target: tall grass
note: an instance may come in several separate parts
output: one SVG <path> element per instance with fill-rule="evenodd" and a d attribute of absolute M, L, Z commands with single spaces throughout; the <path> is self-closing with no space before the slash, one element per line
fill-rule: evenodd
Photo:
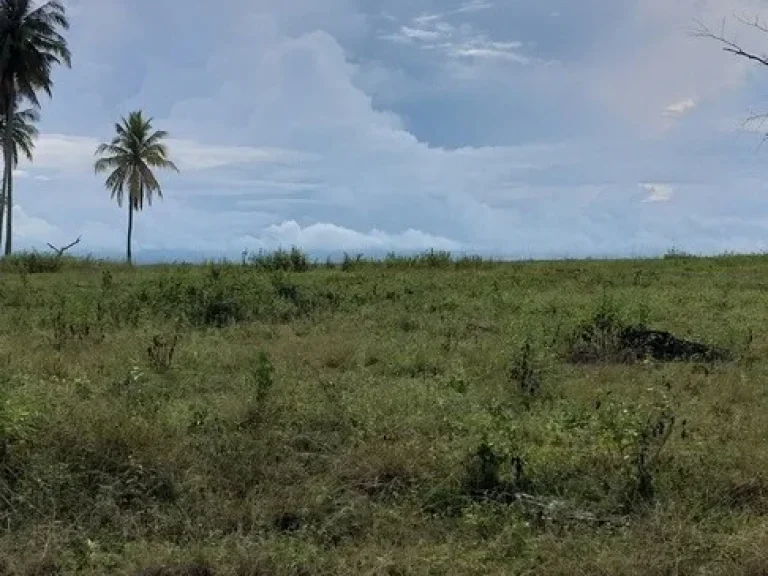
<path fill-rule="evenodd" d="M 22 256 L 5 262 L 0 281 L 0 483 L 0 566 L 7 574 L 108 574 L 171 573 L 258 574 L 476 574 L 759 575 L 768 561 L 765 524 L 768 513 L 768 385 L 768 307 L 764 298 L 766 257 L 607 262 L 492 263 L 436 253 L 322 265 L 293 250 L 232 263 L 136 267 L 64 260 L 56 271 Z M 735 352 L 727 356 L 660 361 L 643 355 L 626 362 L 616 341 L 627 328 L 640 325 Z M 162 572 L 159 567 L 185 564 L 188 572 Z M 575 361 L 575 351 L 600 361 Z"/>

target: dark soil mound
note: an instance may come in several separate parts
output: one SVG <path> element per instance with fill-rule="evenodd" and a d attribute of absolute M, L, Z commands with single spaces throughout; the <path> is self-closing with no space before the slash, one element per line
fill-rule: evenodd
<path fill-rule="evenodd" d="M 628 327 L 622 331 L 619 341 L 620 348 L 627 354 L 632 355 L 637 359 L 650 358 L 663 362 L 682 361 L 700 361 L 709 362 L 727 359 L 728 354 L 723 350 L 700 342 L 678 338 L 669 332 L 645 329 L 640 327 Z"/>
<path fill-rule="evenodd" d="M 625 325 L 616 316 L 600 312 L 593 320 L 581 326 L 572 336 L 569 343 L 569 359 L 571 363 L 584 364 L 605 362 L 622 363 L 630 363 L 650 358 L 662 362 L 685 361 L 711 362 L 727 360 L 731 356 L 727 351 L 701 342 L 680 338 L 667 331 L 652 330 L 642 326 Z"/>

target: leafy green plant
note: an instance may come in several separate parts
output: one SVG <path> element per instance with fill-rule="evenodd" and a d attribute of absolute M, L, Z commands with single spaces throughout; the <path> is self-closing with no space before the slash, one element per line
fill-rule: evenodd
<path fill-rule="evenodd" d="M 626 506 L 631 506 L 635 501 L 646 502 L 653 500 L 656 494 L 656 478 L 661 462 L 662 455 L 673 433 L 678 418 L 666 390 L 652 390 L 657 394 L 653 400 L 640 403 L 610 402 L 600 408 L 598 420 L 601 434 L 609 443 L 626 480 L 624 497 Z"/>

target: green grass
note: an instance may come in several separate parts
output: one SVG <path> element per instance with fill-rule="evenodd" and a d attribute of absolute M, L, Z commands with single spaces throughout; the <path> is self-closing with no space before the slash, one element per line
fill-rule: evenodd
<path fill-rule="evenodd" d="M 768 563 L 768 259 L 763 257 L 691 258 L 683 256 L 650 261 L 491 263 L 436 253 L 373 263 L 350 257 L 338 264 L 311 264 L 297 252 L 244 258 L 242 264 L 135 267 L 66 260 L 53 265 L 21 256 L 0 265 L 0 556 L 9 574 L 39 574 L 41 561 L 56 564 L 64 574 L 132 574 L 156 564 L 201 563 L 221 575 L 438 575 L 449 574 L 762 575 Z M 616 322 L 646 325 L 728 350 L 734 359 L 716 363 L 637 361 L 570 364 L 574 334 L 609 312 Z"/>

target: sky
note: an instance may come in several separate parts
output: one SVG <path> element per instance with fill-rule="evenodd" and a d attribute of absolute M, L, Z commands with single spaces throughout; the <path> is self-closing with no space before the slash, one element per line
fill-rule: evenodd
<path fill-rule="evenodd" d="M 718 43 L 690 35 L 699 19 L 758 52 L 768 49 L 768 35 L 738 23 L 734 16 L 768 15 L 766 0 L 222 0 L 216 3 L 184 0 L 67 0 L 73 68 L 56 70 L 53 99 L 44 100 L 34 163 L 21 163 L 17 171 L 14 202 L 16 248 L 43 249 L 81 237 L 80 252 L 118 255 L 124 250 L 127 208 L 119 208 L 92 169 L 96 145 L 112 137 L 116 120 L 137 108 L 154 118 L 154 127 L 169 131 L 171 156 L 182 172 L 160 174 L 165 196 L 136 216 L 134 247 L 139 254 L 228 256 L 295 245 L 312 253 L 444 250 L 512 258 L 658 255 L 673 248 L 696 253 L 751 252 L 768 250 L 768 145 L 762 147 L 762 125 L 744 123 L 751 113 L 768 112 L 768 69 L 724 53 Z"/>

